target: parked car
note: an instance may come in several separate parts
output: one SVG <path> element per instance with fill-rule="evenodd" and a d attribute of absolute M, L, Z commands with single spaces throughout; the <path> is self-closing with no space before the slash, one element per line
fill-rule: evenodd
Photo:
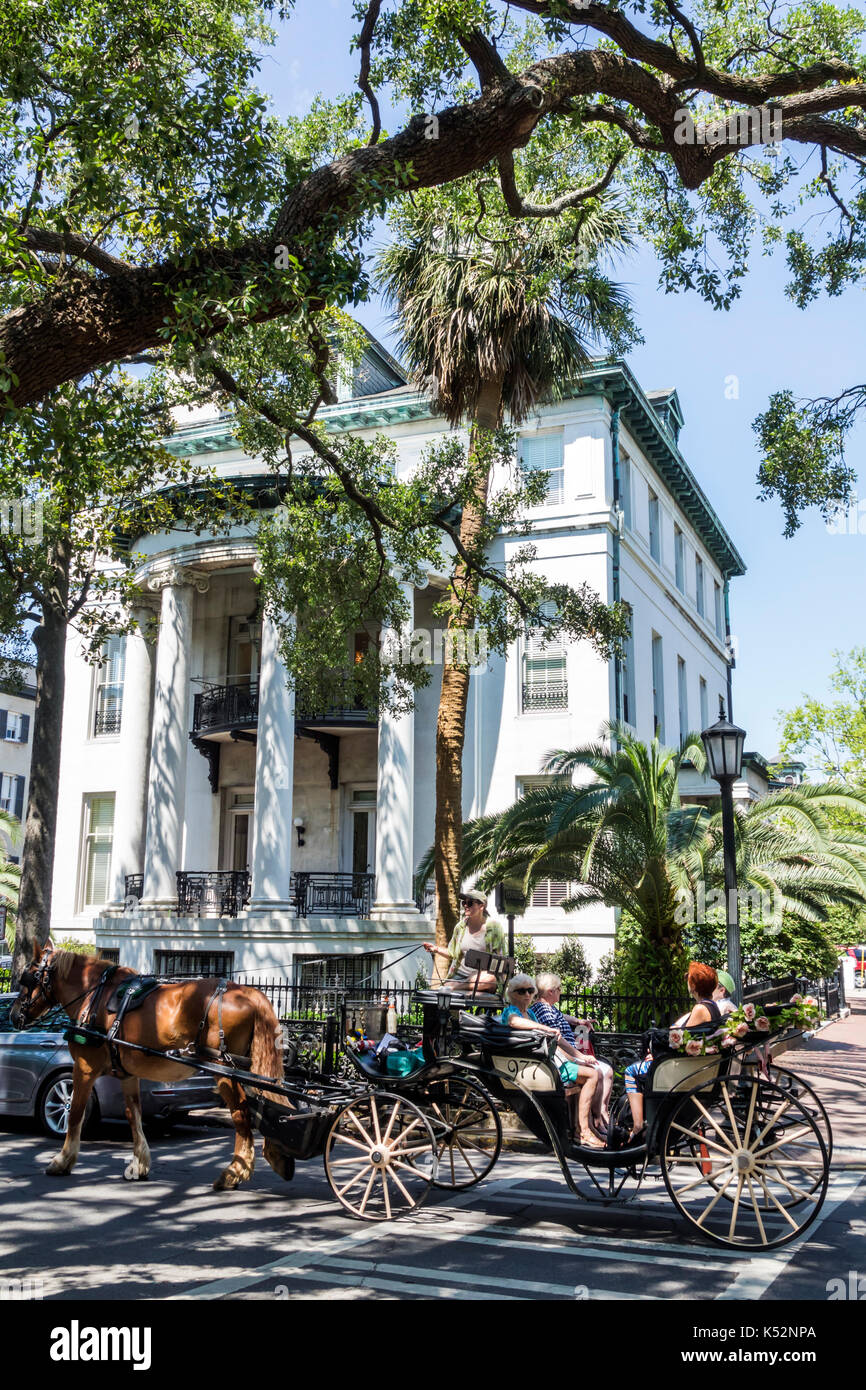
<path fill-rule="evenodd" d="M 9 1019 L 16 993 L 0 994 L 0 1115 L 17 1115 L 36 1118 L 45 1133 L 51 1137 L 62 1138 L 66 1132 L 72 1093 L 73 1060 L 63 1037 L 71 1022 L 61 1008 L 52 1009 L 31 1027 L 21 1031 L 15 1029 Z M 142 1114 L 145 1120 L 166 1121 L 195 1109 L 212 1107 L 220 1104 L 212 1078 L 204 1073 L 191 1070 L 188 1078 L 174 1082 L 141 1081 Z M 121 1120 L 126 1123 L 124 1099 L 119 1079 L 102 1075 L 95 1084 L 85 1123 L 89 1129 L 101 1120 Z"/>

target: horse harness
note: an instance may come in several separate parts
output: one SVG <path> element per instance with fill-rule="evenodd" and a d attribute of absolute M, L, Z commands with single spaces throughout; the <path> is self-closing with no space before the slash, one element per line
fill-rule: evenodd
<path fill-rule="evenodd" d="M 162 983 L 153 976 L 134 975 L 118 983 L 107 999 L 105 1006 L 106 1017 L 113 1014 L 115 1019 L 103 1033 L 91 1022 L 106 991 L 120 965 L 112 964 L 103 973 L 93 990 L 83 1015 L 68 1033 L 68 1040 L 86 1046 L 107 1045 L 111 1061 L 111 1073 L 118 1078 L 131 1075 L 123 1065 L 120 1053 L 123 1042 L 121 1031 L 126 1016 L 142 1005 L 145 1000 Z M 187 1047 L 178 1050 L 177 1055 L 214 1060 L 239 1070 L 251 1070 L 251 1058 L 227 1051 L 222 1015 L 222 1000 L 228 986 L 228 980 L 220 979 L 208 1000 L 194 1039 Z M 204 1041 L 207 1035 L 210 1010 L 216 999 L 219 1044 L 217 1049 L 209 1048 Z"/>

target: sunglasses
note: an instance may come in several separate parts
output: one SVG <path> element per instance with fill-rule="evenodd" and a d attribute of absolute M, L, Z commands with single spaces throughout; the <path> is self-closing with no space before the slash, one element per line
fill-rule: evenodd
<path fill-rule="evenodd" d="M 521 987 L 514 990 L 513 993 L 518 994 L 534 994 L 536 991 L 532 988 L 526 987 Z"/>
<path fill-rule="evenodd" d="M 484 905 L 473 899 L 461 899 L 461 906 L 466 907 L 482 906 Z"/>

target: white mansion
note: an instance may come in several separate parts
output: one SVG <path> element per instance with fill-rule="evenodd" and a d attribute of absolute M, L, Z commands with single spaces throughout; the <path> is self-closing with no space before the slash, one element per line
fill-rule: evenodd
<path fill-rule="evenodd" d="M 414 899 L 413 869 L 433 838 L 437 679 L 419 692 L 414 713 L 398 716 L 337 709 L 317 718 L 294 706 L 272 623 L 258 614 L 255 534 L 241 527 L 228 538 L 145 537 L 140 541 L 142 610 L 159 614 L 158 640 L 114 640 L 101 667 L 88 665 L 70 634 L 53 907 L 53 937 L 76 936 L 142 970 L 254 971 L 302 980 L 413 980 L 432 926 Z M 621 597 L 631 608 L 632 630 L 625 662 L 604 662 L 585 644 L 540 646 L 530 633 L 471 680 L 464 765 L 464 810 L 467 818 L 506 807 L 537 777 L 544 754 L 595 738 L 603 721 L 620 715 L 642 738 L 678 742 L 681 732 L 713 722 L 727 688 L 726 623 L 729 580 L 745 571 L 742 560 L 678 449 L 681 408 L 675 390 L 644 393 L 624 364 L 607 364 L 590 371 L 575 396 L 540 409 L 520 436 L 523 465 L 550 471 L 546 502 L 530 514 L 538 564 L 551 579 L 590 583 L 607 602 Z M 353 396 L 321 411 L 330 432 L 387 433 L 399 448 L 399 472 L 410 472 L 423 447 L 447 429 L 373 338 L 356 376 Z M 230 418 L 198 413 L 168 441 L 177 455 L 205 457 L 222 473 L 263 494 L 272 484 L 261 465 L 239 451 Z M 592 960 L 612 945 L 614 914 L 600 907 L 567 916 L 559 906 L 567 885 L 551 883 L 539 887 L 520 927 L 549 949 L 566 933 L 578 932 Z M 411 593 L 415 628 L 427 628 L 441 576 L 431 575 L 427 586 Z M 503 563 L 525 540 L 502 533 L 492 558 Z M 716 792 L 692 771 L 682 789 L 693 797 Z"/>

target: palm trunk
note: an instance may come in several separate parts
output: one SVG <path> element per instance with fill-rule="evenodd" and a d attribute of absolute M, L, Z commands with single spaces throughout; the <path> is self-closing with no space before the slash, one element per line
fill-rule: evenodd
<path fill-rule="evenodd" d="M 37 653 L 31 772 L 22 859 L 22 870 L 12 977 L 14 989 L 20 974 L 32 958 L 35 944 L 45 944 L 49 936 L 60 766 L 61 736 L 65 682 L 66 622 L 69 588 L 70 550 L 66 536 L 55 541 L 50 557 L 51 575 L 50 591 L 42 608 L 42 621 L 32 634 Z"/>
<path fill-rule="evenodd" d="M 446 948 L 459 918 L 459 899 L 462 883 L 462 764 L 470 675 L 467 663 L 457 664 L 446 659 L 443 671 L 436 734 L 435 878 L 438 907 L 435 938 L 437 947 Z M 480 431 L 494 429 L 498 423 L 501 409 L 502 381 L 501 377 L 482 386 L 471 431 L 469 454 L 470 464 L 475 460 Z M 459 562 L 455 570 L 447 626 L 448 634 L 467 628 L 467 614 L 478 587 L 477 578 Z M 462 546 L 472 550 L 483 523 L 489 487 L 489 472 L 485 471 L 478 479 L 473 499 L 464 506 L 459 533 Z M 434 956 L 434 976 L 444 974 L 442 959 Z"/>

